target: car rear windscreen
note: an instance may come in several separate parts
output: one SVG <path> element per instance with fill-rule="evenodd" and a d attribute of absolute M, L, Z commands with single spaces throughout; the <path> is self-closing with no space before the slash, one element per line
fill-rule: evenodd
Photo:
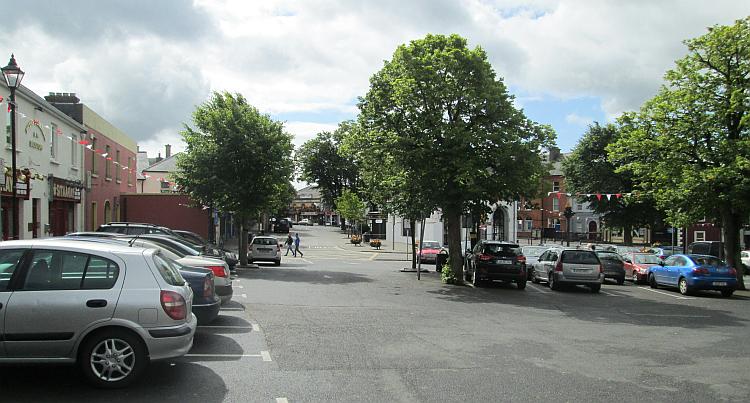
<path fill-rule="evenodd" d="M 562 251 L 561 263 L 584 264 L 599 264 L 600 262 L 595 253 L 588 251 Z"/>
<path fill-rule="evenodd" d="M 252 244 L 257 245 L 276 245 L 277 243 L 278 242 L 274 239 L 270 238 L 257 238 L 253 239 Z"/>
<path fill-rule="evenodd" d="M 696 265 L 705 266 L 723 266 L 725 265 L 723 261 L 718 258 L 711 256 L 703 256 L 701 257 L 692 257 L 690 258 L 694 261 Z"/>
<path fill-rule="evenodd" d="M 486 244 L 482 253 L 495 256 L 508 257 L 516 256 L 520 255 L 520 247 L 516 245 L 492 244 Z"/>
<path fill-rule="evenodd" d="M 600 260 L 605 260 L 617 262 L 622 262 L 621 258 L 618 254 L 614 253 L 598 253 L 597 256 L 598 256 Z"/>

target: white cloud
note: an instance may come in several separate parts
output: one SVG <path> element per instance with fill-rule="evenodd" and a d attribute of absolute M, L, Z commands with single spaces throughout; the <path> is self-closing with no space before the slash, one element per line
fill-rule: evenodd
<path fill-rule="evenodd" d="M 338 123 L 324 123 L 302 122 L 287 122 L 283 125 L 287 131 L 294 136 L 293 142 L 296 148 L 298 148 L 305 142 L 315 137 L 315 135 L 321 132 L 326 131 L 332 132 L 338 127 Z"/>
<path fill-rule="evenodd" d="M 585 127 L 589 125 L 594 122 L 593 121 L 594 119 L 590 117 L 581 116 L 577 114 L 573 113 L 572 113 L 565 116 L 565 121 L 571 124 L 572 124 Z"/>

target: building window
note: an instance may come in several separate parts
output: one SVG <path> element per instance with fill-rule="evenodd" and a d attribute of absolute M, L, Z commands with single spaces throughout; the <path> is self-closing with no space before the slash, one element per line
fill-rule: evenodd
<path fill-rule="evenodd" d="M 6 116 L 6 143 L 9 147 L 10 146 L 12 142 L 11 137 L 11 113 L 10 108 L 8 108 Z"/>
<path fill-rule="evenodd" d="M 108 144 L 105 149 L 105 152 L 107 156 L 105 159 L 105 178 L 110 179 L 111 179 L 111 155 L 110 157 L 111 148 Z"/>
<path fill-rule="evenodd" d="M 552 192 L 559 192 L 560 190 L 560 182 L 558 181 L 553 181 L 552 184 Z"/>
<path fill-rule="evenodd" d="M 517 231 L 522 231 L 524 230 L 523 225 L 523 220 L 518 220 L 517 223 Z"/>
<path fill-rule="evenodd" d="M 115 155 L 116 153 L 115 162 L 116 162 L 115 166 L 116 166 L 115 170 L 116 174 L 115 176 L 118 183 L 121 179 L 120 154 L 120 150 L 116 150 Z"/>
<path fill-rule="evenodd" d="M 51 154 L 51 158 L 54 159 L 57 157 L 57 134 L 56 134 L 58 129 L 56 125 L 57 124 L 51 123 L 51 150 L 50 148 Z"/>
<path fill-rule="evenodd" d="M 695 231 L 694 234 L 694 241 L 698 242 L 699 241 L 704 241 L 706 240 L 706 236 L 705 231 Z"/>
<path fill-rule="evenodd" d="M 77 163 L 77 149 L 78 143 L 77 139 L 78 135 L 74 134 L 70 136 L 73 140 L 71 142 L 71 164 L 74 168 L 75 167 Z"/>
<path fill-rule="evenodd" d="M 128 157 L 127 162 L 127 171 L 126 171 L 128 179 L 127 183 L 130 185 L 132 184 L 132 177 L 133 175 L 131 173 L 131 162 L 132 158 L 130 157 Z"/>
<path fill-rule="evenodd" d="M 555 211 L 561 211 L 559 210 L 560 206 L 560 200 L 557 198 L 553 198 L 552 201 L 552 210 Z"/>
<path fill-rule="evenodd" d="M 529 218 L 528 217 L 525 221 L 525 227 L 526 231 L 531 231 L 533 227 L 533 220 Z"/>
<path fill-rule="evenodd" d="M 92 156 L 92 174 L 98 174 L 97 165 L 98 155 L 96 151 L 96 137 L 92 136 L 91 141 L 93 158 Z"/>

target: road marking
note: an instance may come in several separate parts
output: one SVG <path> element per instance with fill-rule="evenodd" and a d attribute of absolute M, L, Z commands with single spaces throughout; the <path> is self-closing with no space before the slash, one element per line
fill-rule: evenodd
<path fill-rule="evenodd" d="M 313 262 L 305 258 L 301 258 L 301 260 L 309 264 L 313 264 Z"/>
<path fill-rule="evenodd" d="M 380 253 L 372 253 L 372 254 L 368 260 L 372 261 L 375 260 L 376 257 L 379 256 Z"/>
<path fill-rule="evenodd" d="M 711 316 L 707 315 L 691 315 L 669 314 L 650 314 L 646 313 L 642 314 L 636 313 L 622 312 L 628 315 L 635 316 L 645 316 L 664 317 L 687 318 L 711 318 Z"/>
<path fill-rule="evenodd" d="M 198 328 L 220 328 L 241 329 L 252 329 L 252 327 L 250 326 L 241 326 L 221 325 L 199 325 Z"/>
<path fill-rule="evenodd" d="M 279 397 L 281 398 L 276 398 L 276 403 L 289 403 L 287 398 L 283 397 Z"/>
<path fill-rule="evenodd" d="M 549 294 L 552 292 L 538 288 L 541 286 L 531 285 L 529 288 L 541 293 L 548 294 Z"/>
<path fill-rule="evenodd" d="M 184 357 L 190 357 L 213 358 L 234 358 L 251 357 L 255 358 L 262 357 L 262 354 L 185 354 Z"/>
<path fill-rule="evenodd" d="M 246 298 L 247 298 L 247 294 L 243 294 L 245 293 L 241 294 L 241 297 Z"/>
<path fill-rule="evenodd" d="M 261 354 L 263 361 L 268 362 L 272 361 L 270 354 L 268 351 L 261 351 Z"/>
<path fill-rule="evenodd" d="M 604 291 L 602 291 L 600 290 L 601 293 L 609 296 L 614 296 L 616 297 L 621 295 L 619 295 L 614 294 Z"/>
<path fill-rule="evenodd" d="M 244 289 L 244 286 L 240 286 L 237 285 L 233 286 L 235 288 Z"/>
<path fill-rule="evenodd" d="M 668 293 L 656 290 L 646 287 L 637 287 L 637 288 L 648 291 L 660 294 L 671 297 L 676 299 L 691 300 L 695 298 L 688 297 L 678 296 Z"/>
<path fill-rule="evenodd" d="M 260 330 L 259 325 L 254 323 L 252 325 L 252 330 L 256 332 L 259 332 Z"/>

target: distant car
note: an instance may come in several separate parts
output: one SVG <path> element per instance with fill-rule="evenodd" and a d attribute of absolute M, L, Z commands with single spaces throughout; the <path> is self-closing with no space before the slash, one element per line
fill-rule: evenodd
<path fill-rule="evenodd" d="M 75 241 L 51 238 L 1 242 L 0 247 L 0 312 L 3 316 L 0 364 L 59 363 L 77 363 L 86 380 L 100 388 L 117 388 L 129 385 L 145 372 L 150 361 L 179 357 L 188 352 L 192 346 L 197 320 L 191 312 L 192 291 L 173 263 L 157 250 L 103 242 Z"/>
<path fill-rule="evenodd" d="M 499 280 L 505 282 L 515 282 L 519 290 L 525 289 L 527 281 L 526 266 L 526 258 L 522 253 L 519 245 L 511 242 L 502 241 L 480 240 L 465 258 L 466 272 L 465 279 L 472 282 L 475 287 L 481 286 L 486 281 Z"/>
<path fill-rule="evenodd" d="M 594 294 L 599 292 L 605 276 L 604 269 L 595 251 L 556 247 L 549 249 L 540 256 L 534 268 L 533 282 L 546 281 L 552 290 L 559 290 L 564 285 L 586 285 Z"/>
<path fill-rule="evenodd" d="M 622 285 L 624 282 L 626 274 L 623 260 L 618 253 L 611 251 L 597 251 L 596 253 L 603 266 L 603 270 L 605 275 L 605 279 L 614 279 L 618 285 Z"/>
<path fill-rule="evenodd" d="M 737 287 L 736 270 L 728 266 L 717 257 L 708 255 L 687 255 L 679 254 L 668 257 L 660 266 L 651 267 L 649 277 L 649 284 L 653 288 L 660 286 L 677 287 L 682 295 L 688 295 L 697 290 L 717 290 L 725 297 L 730 297 Z"/>
<path fill-rule="evenodd" d="M 745 273 L 743 274 L 749 274 L 750 268 L 750 251 L 741 251 L 741 261 L 744 267 Z"/>
<path fill-rule="evenodd" d="M 298 225 L 305 226 L 311 226 L 312 224 L 312 223 L 309 219 L 303 218 L 305 219 L 301 219 L 298 223 Z"/>
<path fill-rule="evenodd" d="M 537 262 L 539 257 L 547 250 L 551 247 L 546 246 L 530 245 L 521 247 L 522 254 L 526 257 L 527 276 L 529 281 L 532 281 L 534 277 L 534 266 Z"/>
<path fill-rule="evenodd" d="M 624 254 L 624 265 L 626 278 L 631 279 L 636 284 L 647 282 L 650 269 L 651 267 L 660 265 L 661 260 L 659 257 L 651 253 L 641 252 L 639 253 L 632 252 Z"/>
<path fill-rule="evenodd" d="M 203 250 L 208 251 L 207 255 L 218 257 L 227 262 L 231 271 L 233 271 L 238 262 L 236 254 L 230 251 L 223 249 L 217 249 L 214 245 L 203 239 L 200 235 L 190 231 L 178 230 L 174 230 L 172 231 L 184 239 L 194 244 L 203 246 Z"/>
<path fill-rule="evenodd" d="M 417 248 L 418 256 L 418 260 L 424 263 L 435 263 L 436 259 L 436 256 L 443 248 L 441 243 L 437 241 L 422 241 L 421 252 L 419 252 L 419 247 Z"/>
<path fill-rule="evenodd" d="M 669 256 L 676 254 L 682 253 L 682 246 L 663 246 L 661 247 L 654 247 L 647 249 L 647 252 L 654 254 L 660 258 L 660 259 L 664 259 Z"/>
<path fill-rule="evenodd" d="M 268 236 L 255 236 L 252 240 L 249 246 L 248 259 L 249 263 L 260 262 L 258 261 L 273 262 L 275 266 L 280 266 L 281 262 L 281 246 L 279 243 L 277 238 Z"/>
<path fill-rule="evenodd" d="M 686 254 L 698 254 L 714 256 L 720 259 L 725 259 L 724 252 L 723 243 L 718 241 L 697 241 L 699 242 L 694 242 L 688 245 L 686 249 Z"/>

